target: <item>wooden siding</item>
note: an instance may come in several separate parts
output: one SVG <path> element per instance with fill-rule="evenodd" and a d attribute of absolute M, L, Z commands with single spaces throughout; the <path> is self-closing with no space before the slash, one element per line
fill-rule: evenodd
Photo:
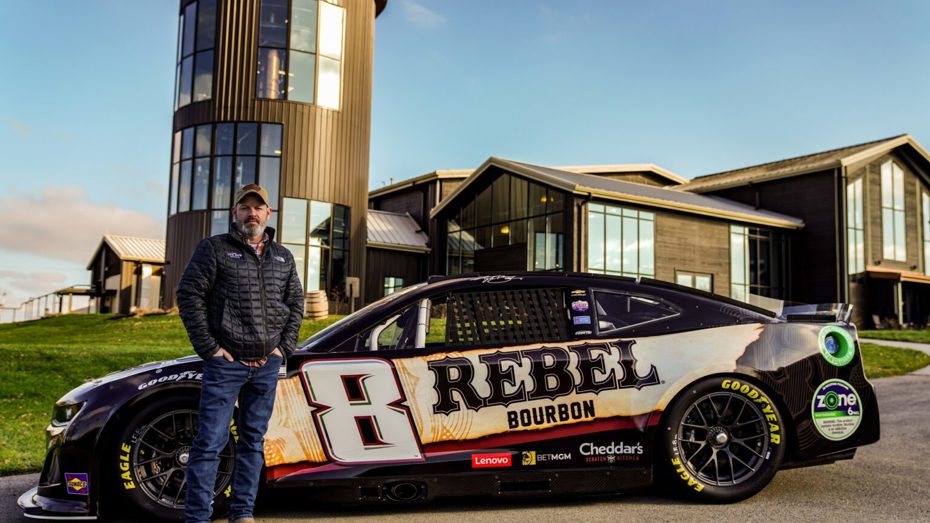
<path fill-rule="evenodd" d="M 367 248 L 366 252 L 368 259 L 369 274 L 364 284 L 364 303 L 370 303 L 379 299 L 383 296 L 383 286 L 384 278 L 390 276 L 403 278 L 405 286 L 424 281 L 427 277 L 425 271 L 427 258 L 426 254 L 421 254 L 373 248 Z"/>
<path fill-rule="evenodd" d="M 182 213 L 168 218 L 167 227 L 166 258 L 167 262 L 162 280 L 162 308 L 169 308 L 175 305 L 176 289 L 181 276 L 189 261 L 198 242 L 209 234 L 211 222 L 210 211 L 196 211 L 194 212 Z"/>
<path fill-rule="evenodd" d="M 134 301 L 136 290 L 135 285 L 135 270 L 137 262 L 128 261 L 121 263 L 120 284 L 120 288 L 117 294 L 117 303 L 112 312 L 125 315 L 131 313 L 131 310 L 134 305 Z"/>
<path fill-rule="evenodd" d="M 465 179 L 449 179 L 445 180 L 441 180 L 441 184 L 440 201 L 444 200 L 454 192 L 462 183 Z"/>
<path fill-rule="evenodd" d="M 676 282 L 676 271 L 683 271 L 712 274 L 713 293 L 730 296 L 730 224 L 722 221 L 657 211 L 655 218 L 655 251 L 656 279 L 672 282 Z"/>
<path fill-rule="evenodd" d="M 419 185 L 402 191 L 395 192 L 372 201 L 373 209 L 399 213 L 409 213 L 413 218 L 422 228 L 424 225 L 424 220 L 428 218 L 429 205 L 428 200 L 428 187 L 425 185 Z"/>
<path fill-rule="evenodd" d="M 719 196 L 802 219 L 806 226 L 791 238 L 790 281 L 789 299 L 809 303 L 824 303 L 840 300 L 843 291 L 838 284 L 843 272 L 840 265 L 845 263 L 845 243 L 838 239 L 837 235 L 845 236 L 838 226 L 836 212 L 837 188 L 834 169 L 816 173 L 704 193 Z M 844 248 L 842 256 L 838 257 L 837 248 Z"/>
<path fill-rule="evenodd" d="M 260 100 L 255 98 L 259 0 L 219 0 L 217 15 L 218 22 L 212 99 L 187 105 L 174 113 L 173 131 L 200 124 L 231 121 L 250 121 L 283 124 L 280 195 L 342 204 L 350 208 L 350 233 L 351 237 L 348 276 L 364 277 L 366 232 L 365 228 L 369 161 L 372 82 L 376 2 L 370 1 L 329 0 L 346 8 L 341 83 L 340 110 L 331 110 L 308 104 L 275 100 Z M 165 304 L 173 304 L 178 265 L 184 266 L 198 240 L 208 233 L 209 218 L 194 217 L 178 220 L 170 217 L 166 258 L 170 262 L 165 280 Z M 193 221 L 199 225 L 194 228 L 171 226 L 172 218 L 174 223 Z M 206 213 L 192 212 L 184 214 L 199 215 Z"/>

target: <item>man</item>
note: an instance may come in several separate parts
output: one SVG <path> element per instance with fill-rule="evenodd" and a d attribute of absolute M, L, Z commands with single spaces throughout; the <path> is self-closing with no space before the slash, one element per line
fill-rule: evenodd
<path fill-rule="evenodd" d="M 199 243 L 179 283 L 177 297 L 181 316 L 195 351 L 204 360 L 197 434 L 191 448 L 186 473 L 185 520 L 198 523 L 210 521 L 220 453 L 227 443 L 235 402 L 239 401 L 238 434 L 229 508 L 230 522 L 251 523 L 254 502 L 263 460 L 263 441 L 274 402 L 279 366 L 295 348 L 303 311 L 304 298 L 292 254 L 273 240 L 275 230 L 265 225 L 272 212 L 267 191 L 255 183 L 241 188 L 235 195 L 230 232 L 205 239 Z"/>

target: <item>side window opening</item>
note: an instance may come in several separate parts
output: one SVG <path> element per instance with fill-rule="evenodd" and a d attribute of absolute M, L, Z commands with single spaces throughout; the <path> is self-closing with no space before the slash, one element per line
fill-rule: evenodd
<path fill-rule="evenodd" d="M 433 309 L 430 299 L 423 299 L 384 320 L 378 324 L 356 336 L 354 344 L 345 349 L 349 351 L 365 352 L 372 351 L 387 351 L 409 349 L 423 349 L 431 342 L 431 333 L 430 324 L 435 325 L 435 320 L 431 316 Z"/>
<path fill-rule="evenodd" d="M 417 347 L 417 334 L 418 318 L 420 311 L 420 304 L 418 303 L 403 310 L 370 329 L 359 341 L 362 345 L 358 350 L 363 351 L 376 351 L 397 350 Z"/>
<path fill-rule="evenodd" d="M 626 330 L 630 328 L 678 316 L 681 312 L 678 308 L 664 302 L 648 297 L 630 294 L 600 291 L 596 291 L 594 295 L 595 309 L 597 316 L 598 331 L 602 334 Z"/>
<path fill-rule="evenodd" d="M 530 289 L 503 289 L 490 291 L 462 292 L 449 294 L 446 301 L 446 321 L 445 338 L 446 346 L 453 347 L 505 344 L 525 344 L 529 343 L 568 340 L 568 325 L 563 290 L 559 288 L 534 288 Z"/>

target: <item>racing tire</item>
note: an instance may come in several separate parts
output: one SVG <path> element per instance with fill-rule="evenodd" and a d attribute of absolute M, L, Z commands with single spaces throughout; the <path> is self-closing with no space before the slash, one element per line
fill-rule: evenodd
<path fill-rule="evenodd" d="M 660 437 L 661 451 L 657 471 L 667 486 L 687 497 L 709 503 L 729 503 L 748 498 L 757 493 L 771 481 L 782 462 L 787 444 L 783 419 L 776 404 L 764 389 L 745 377 L 720 376 L 702 380 L 687 388 L 676 400 L 662 422 Z"/>
<path fill-rule="evenodd" d="M 186 493 L 186 468 L 190 448 L 197 431 L 198 406 L 195 400 L 174 398 L 156 401 L 141 409 L 126 425 L 116 445 L 116 453 L 108 470 L 115 475 L 114 488 L 121 494 L 129 509 L 153 519 L 184 521 L 184 497 Z M 235 425 L 231 425 L 231 438 L 221 453 L 214 499 L 214 517 L 219 517 L 226 512 L 233 470 Z"/>

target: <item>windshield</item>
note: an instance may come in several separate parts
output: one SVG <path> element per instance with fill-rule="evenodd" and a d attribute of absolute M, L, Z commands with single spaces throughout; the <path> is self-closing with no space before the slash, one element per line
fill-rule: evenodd
<path fill-rule="evenodd" d="M 337 321 L 331 325 L 311 336 L 300 345 L 299 349 L 303 349 L 311 345 L 333 333 L 339 329 L 351 323 L 375 308 L 395 300 L 413 291 L 421 288 L 428 284 L 424 282 L 409 286 L 382 298 Z"/>

